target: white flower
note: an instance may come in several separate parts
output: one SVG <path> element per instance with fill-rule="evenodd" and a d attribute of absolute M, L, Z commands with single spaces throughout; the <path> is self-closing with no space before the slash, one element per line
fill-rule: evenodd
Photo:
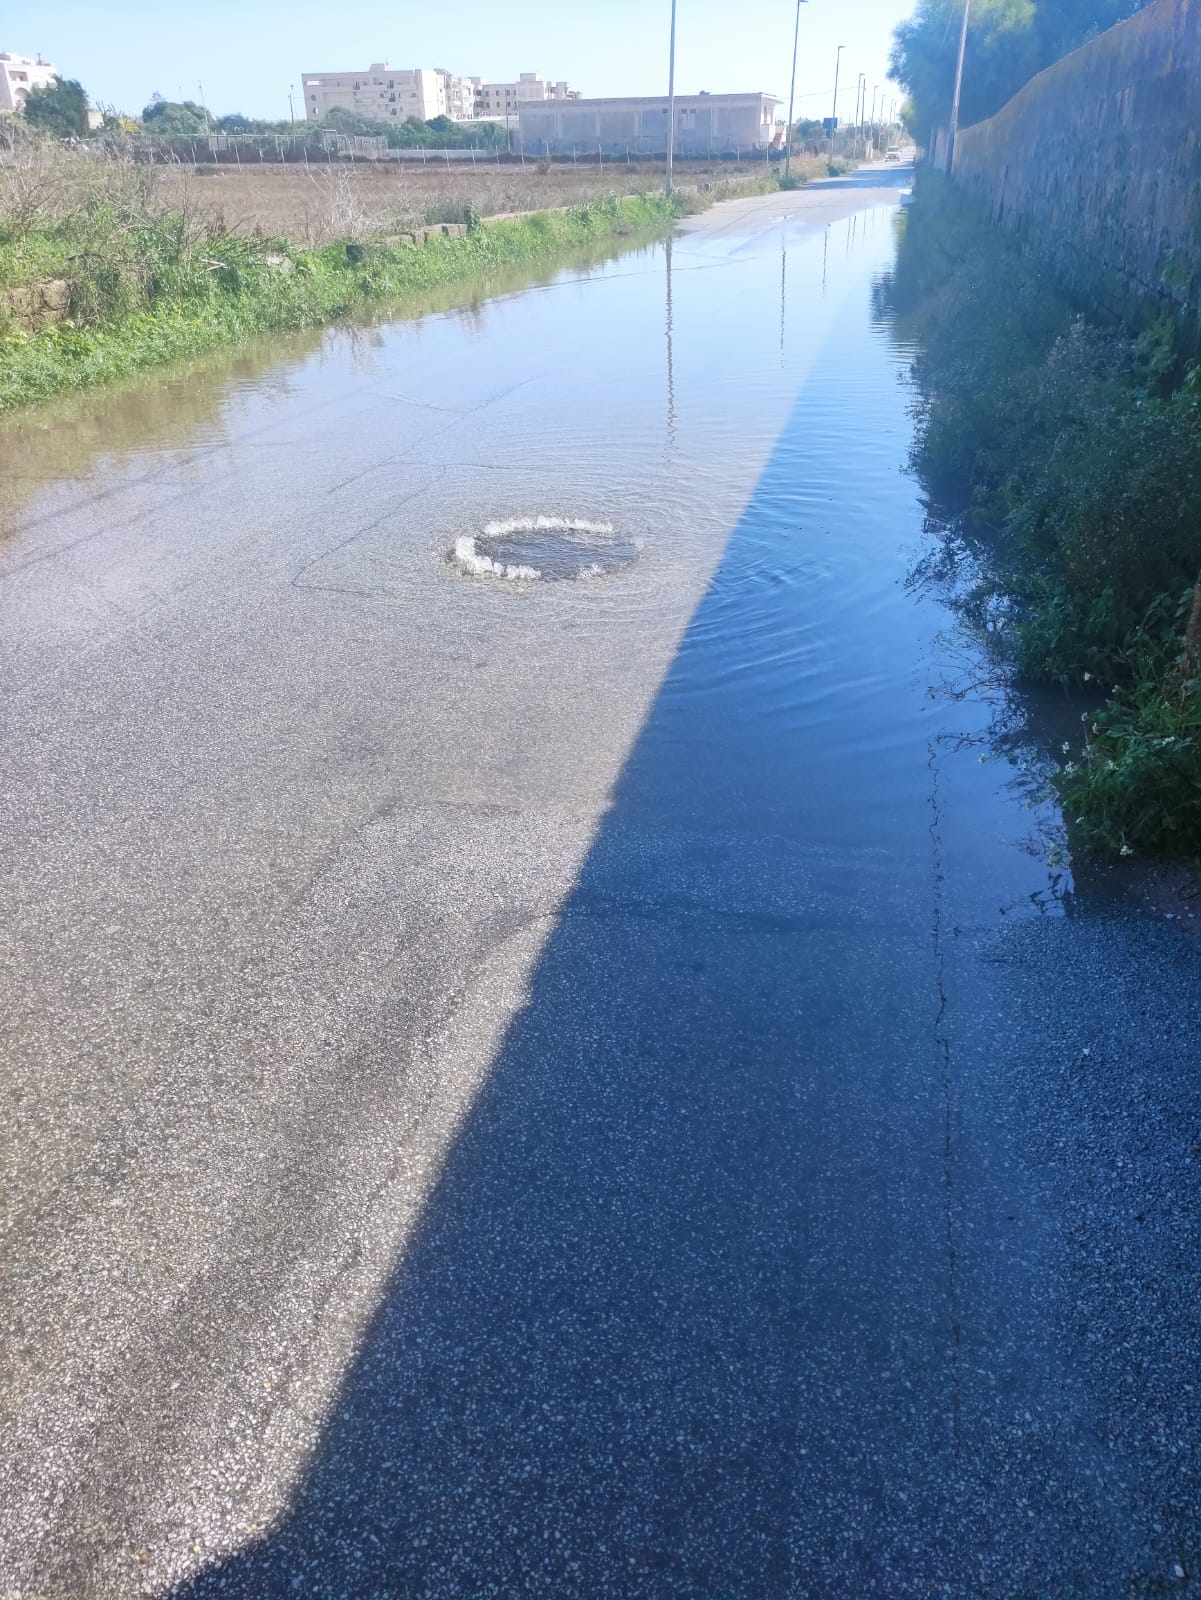
<path fill-rule="evenodd" d="M 1071 746 L 1069 741 L 1065 740 L 1061 747 L 1063 753 L 1066 754 L 1070 753 Z"/>
<path fill-rule="evenodd" d="M 1091 682 L 1093 675 L 1087 671 L 1083 673 L 1083 682 Z"/>
<path fill-rule="evenodd" d="M 1124 841 L 1120 849 L 1120 855 L 1124 857 L 1128 857 L 1133 855 L 1133 849 L 1126 843 Z"/>

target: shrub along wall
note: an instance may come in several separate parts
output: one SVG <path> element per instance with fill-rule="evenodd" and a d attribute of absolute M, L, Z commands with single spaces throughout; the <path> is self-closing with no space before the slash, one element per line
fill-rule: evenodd
<path fill-rule="evenodd" d="M 986 205 L 996 223 L 1023 234 L 1065 287 L 1111 315 L 1145 320 L 1170 311 L 1190 348 L 1201 348 L 1201 0 L 1157 0 L 1037 76 L 993 118 L 959 132 L 953 159 L 956 184 Z"/>

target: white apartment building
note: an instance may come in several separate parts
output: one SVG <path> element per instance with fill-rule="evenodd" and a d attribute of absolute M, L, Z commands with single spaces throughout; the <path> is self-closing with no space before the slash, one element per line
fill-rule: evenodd
<path fill-rule="evenodd" d="M 491 83 L 481 79 L 458 76 L 443 68 L 400 70 L 390 68 L 386 63 L 375 63 L 363 71 L 328 73 L 302 72 L 302 84 L 306 118 L 319 121 L 337 107 L 372 120 L 401 122 L 414 117 L 424 121 L 443 115 L 456 121 L 501 118 L 516 115 L 519 104 L 579 98 L 566 82 L 545 82 L 537 73 L 522 73 L 515 83 Z"/>
<path fill-rule="evenodd" d="M 453 75 L 445 69 L 393 69 L 386 63 L 374 63 L 367 70 L 329 73 L 304 72 L 301 76 L 306 118 L 319 121 L 337 107 L 377 122 L 403 122 L 413 117 L 426 122 L 440 115 L 463 121 L 473 115 L 475 88 L 473 80 Z"/>
<path fill-rule="evenodd" d="M 490 82 L 477 78 L 472 80 L 475 87 L 475 117 L 480 118 L 501 118 L 516 114 L 521 104 L 551 100 L 565 100 L 579 98 L 579 92 L 571 89 L 565 81 L 546 82 L 536 72 L 520 73 L 517 82 Z"/>
<path fill-rule="evenodd" d="M 9 114 L 20 111 L 29 92 L 35 88 L 45 88 L 55 82 L 58 76 L 53 65 L 38 58 L 31 58 L 0 51 L 0 114 Z"/>

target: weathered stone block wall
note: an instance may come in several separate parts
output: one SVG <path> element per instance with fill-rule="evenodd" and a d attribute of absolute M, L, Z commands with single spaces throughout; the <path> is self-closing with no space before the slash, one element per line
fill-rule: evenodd
<path fill-rule="evenodd" d="M 997 224 L 1020 232 L 1066 286 L 1108 313 L 1130 318 L 1170 309 L 1194 341 L 1201 344 L 1201 0 L 1159 0 L 1038 75 L 992 119 L 959 131 L 953 166 L 955 181 L 987 206 Z"/>
<path fill-rule="evenodd" d="M 0 323 L 11 319 L 17 326 L 32 331 L 60 322 L 66 315 L 70 298 L 70 282 L 59 279 L 44 279 L 31 284 L 0 291 Z"/>

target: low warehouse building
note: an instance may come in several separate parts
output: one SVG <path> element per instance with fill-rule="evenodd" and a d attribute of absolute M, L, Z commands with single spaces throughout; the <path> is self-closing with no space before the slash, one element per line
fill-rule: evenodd
<path fill-rule="evenodd" d="M 602 150 L 607 154 L 661 155 L 667 148 L 668 98 L 662 97 L 599 98 L 523 103 L 518 107 L 521 142 L 526 151 L 553 154 Z M 776 97 L 761 93 L 700 95 L 675 97 L 675 151 L 681 155 L 709 156 L 770 147 L 775 134 Z"/>

